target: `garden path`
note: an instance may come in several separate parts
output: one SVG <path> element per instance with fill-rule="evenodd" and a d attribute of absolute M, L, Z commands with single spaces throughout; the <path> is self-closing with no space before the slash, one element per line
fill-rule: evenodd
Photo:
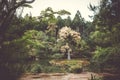
<path fill-rule="evenodd" d="M 87 80 L 91 78 L 91 74 L 96 75 L 97 75 L 97 74 L 90 72 L 84 72 L 82 73 L 77 74 L 71 73 L 47 73 L 33 74 L 26 74 L 22 76 L 19 80 Z"/>

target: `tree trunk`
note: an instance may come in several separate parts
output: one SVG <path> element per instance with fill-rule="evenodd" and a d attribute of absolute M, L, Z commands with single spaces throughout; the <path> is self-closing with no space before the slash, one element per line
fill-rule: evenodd
<path fill-rule="evenodd" d="M 70 60 L 71 60 L 70 52 L 68 52 L 67 55 L 67 59 Z"/>

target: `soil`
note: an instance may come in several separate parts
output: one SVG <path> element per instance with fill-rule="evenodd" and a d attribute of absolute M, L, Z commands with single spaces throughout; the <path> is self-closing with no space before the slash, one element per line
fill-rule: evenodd
<path fill-rule="evenodd" d="M 113 73 L 115 74 L 111 73 L 107 73 L 103 72 L 105 73 L 99 73 L 100 76 L 103 76 L 104 80 L 120 80 L 120 73 L 115 73 L 117 74 Z"/>
<path fill-rule="evenodd" d="M 97 74 L 90 72 L 83 72 L 78 74 L 70 73 L 47 73 L 33 74 L 25 74 L 18 80 L 87 80 L 91 78 L 91 74 L 97 76 L 99 76 Z"/>

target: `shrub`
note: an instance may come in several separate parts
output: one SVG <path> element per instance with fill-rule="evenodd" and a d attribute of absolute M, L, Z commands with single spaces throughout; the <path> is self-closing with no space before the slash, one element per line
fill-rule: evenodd
<path fill-rule="evenodd" d="M 50 64 L 52 64 L 54 66 L 58 66 L 63 70 L 66 72 L 69 72 L 78 73 L 82 72 L 82 68 L 86 66 L 87 64 L 88 66 L 88 61 L 74 60 L 58 60 L 60 61 L 56 60 L 52 60 L 51 62 L 50 60 Z M 87 62 L 87 63 L 86 64 L 86 62 Z"/>
<path fill-rule="evenodd" d="M 65 55 L 58 53 L 55 54 L 51 57 L 54 59 L 60 59 Z"/>
<path fill-rule="evenodd" d="M 45 66 L 42 68 L 42 72 L 49 73 L 50 72 L 54 73 L 59 72 L 65 72 L 58 66 Z"/>
<path fill-rule="evenodd" d="M 30 72 L 35 73 L 40 73 L 42 71 L 41 66 L 40 64 L 33 64 L 31 68 Z"/>
<path fill-rule="evenodd" d="M 81 73 L 82 71 L 82 67 L 80 66 L 74 65 L 76 66 L 72 66 L 69 68 L 69 72 L 76 73 Z"/>
<path fill-rule="evenodd" d="M 95 50 L 91 63 L 91 67 L 94 68 L 92 69 L 98 72 L 99 72 L 103 71 L 105 67 L 106 67 L 110 64 L 107 62 L 111 62 L 113 60 L 110 60 L 111 56 L 112 48 L 110 47 L 107 48 L 97 47 L 96 52 Z M 113 57 L 112 56 L 112 58 L 113 58 Z M 95 69 L 96 69 L 97 70 L 95 70 Z"/>

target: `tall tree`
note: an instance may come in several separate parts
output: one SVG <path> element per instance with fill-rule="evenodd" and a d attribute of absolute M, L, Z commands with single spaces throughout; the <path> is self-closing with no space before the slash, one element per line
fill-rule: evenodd
<path fill-rule="evenodd" d="M 19 23 L 18 23 L 19 21 L 17 17 L 16 16 L 17 12 L 16 14 L 18 8 L 28 5 L 28 4 L 33 2 L 36 0 L 0 0 L 0 54 L 1 52 L 0 59 L 0 78 L 4 80 L 16 80 L 16 76 L 17 77 L 19 73 L 20 76 L 20 74 L 23 70 L 22 66 L 25 58 L 23 57 L 25 57 L 24 52 L 26 52 L 25 48 L 23 48 L 24 44 L 20 43 L 19 43 L 14 39 L 19 38 L 17 32 Z M 16 23 L 15 25 L 12 23 Z M 20 65 L 18 66 L 15 65 Z M 21 34 L 20 32 L 19 34 Z"/>
<path fill-rule="evenodd" d="M 54 23 L 56 23 L 57 19 L 56 21 L 55 13 L 57 15 L 70 15 L 70 12 L 66 11 L 67 10 L 54 11 L 52 11 L 54 10 L 50 7 L 46 8 L 45 10 L 41 11 L 40 15 L 40 19 L 47 20 L 49 24 Z"/>
<path fill-rule="evenodd" d="M 9 26 L 11 21 L 12 21 L 12 17 L 13 18 L 15 14 L 17 9 L 22 6 L 26 5 L 26 4 L 34 2 L 36 0 L 1 0 L 0 3 L 0 46 L 4 40 L 4 34 L 6 30 L 7 30 Z"/>
<path fill-rule="evenodd" d="M 65 26 L 69 26 L 68 27 L 72 26 L 72 21 L 70 16 L 68 16 L 66 20 L 65 18 Z"/>
<path fill-rule="evenodd" d="M 97 10 L 94 17 L 93 23 L 95 27 L 95 31 L 92 32 L 91 35 L 92 33 L 91 37 L 95 43 L 97 47 L 96 48 L 94 59 L 98 61 L 99 62 L 100 62 L 102 68 L 104 64 L 105 63 L 107 62 L 108 65 L 114 64 L 114 66 L 118 68 L 120 65 L 118 65 L 118 64 L 120 60 L 119 61 L 120 53 L 119 55 L 120 40 L 119 35 L 120 37 L 120 14 L 119 16 L 120 12 L 120 8 L 118 6 L 120 5 L 120 1 L 118 0 L 101 0 L 100 5 L 96 7 L 97 9 L 95 10 Z M 103 58 L 104 56 L 104 60 Z"/>
<path fill-rule="evenodd" d="M 61 16 L 58 16 L 57 19 L 57 23 L 56 23 L 59 29 L 63 27 L 64 26 L 65 26 L 64 18 L 63 20 Z"/>
<path fill-rule="evenodd" d="M 70 52 L 72 52 L 73 48 L 73 46 L 77 46 L 78 48 L 78 44 L 81 38 L 80 35 L 81 34 L 73 30 L 69 27 L 65 26 L 66 27 L 61 28 L 59 32 L 59 41 L 63 41 L 61 42 L 65 43 L 64 46 L 61 47 L 61 51 L 68 54 L 67 55 L 68 60 L 72 59 L 71 58 L 70 56 Z M 74 48 L 75 50 L 75 47 Z"/>
<path fill-rule="evenodd" d="M 84 20 L 81 15 L 80 11 L 76 11 L 78 12 L 76 13 L 72 23 L 72 28 L 77 31 L 81 33 L 82 34 L 83 33 L 84 21 Z"/>

